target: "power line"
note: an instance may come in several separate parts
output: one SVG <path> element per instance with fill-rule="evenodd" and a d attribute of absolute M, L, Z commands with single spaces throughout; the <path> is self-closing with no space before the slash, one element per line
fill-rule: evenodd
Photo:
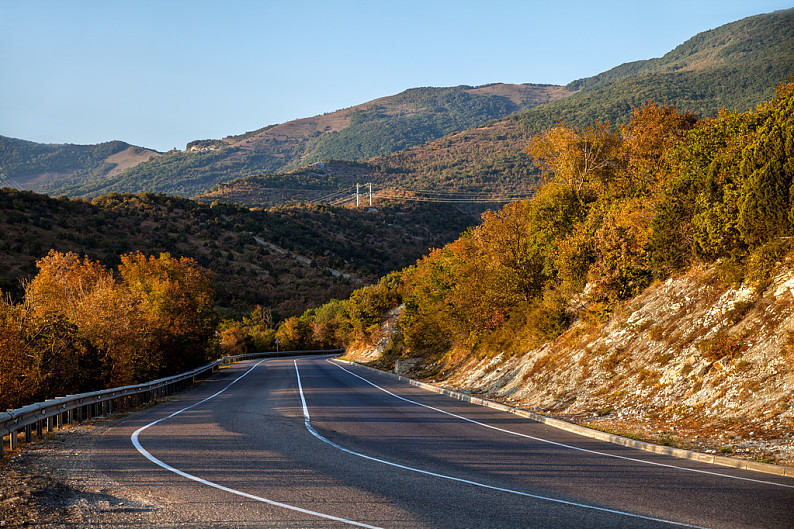
<path fill-rule="evenodd" d="M 0 182 L 5 182 L 8 184 L 12 187 L 19 191 L 23 190 L 22 189 L 10 176 L 2 173 L 0 173 Z"/>
<path fill-rule="evenodd" d="M 373 200 L 406 201 L 436 203 L 507 203 L 525 199 L 531 196 L 532 192 L 522 193 L 490 192 L 486 191 L 442 191 L 425 188 L 417 189 L 392 186 L 374 192 L 372 182 L 364 184 L 367 188 L 369 206 L 373 206 Z M 265 191 L 302 193 L 308 195 L 320 192 L 326 193 L 314 199 L 305 198 L 305 202 L 310 204 L 327 203 L 333 205 L 340 205 L 353 202 L 360 206 L 360 188 L 362 184 L 358 183 L 353 187 L 333 191 L 327 189 L 295 188 L 279 188 L 275 187 L 259 188 L 252 186 L 237 189 L 237 193 L 257 193 L 262 197 Z M 220 190 L 225 199 L 226 191 L 222 185 Z M 230 188 L 229 192 L 234 193 Z"/>
<path fill-rule="evenodd" d="M 392 196 L 386 195 L 376 195 L 376 198 L 386 200 L 424 202 L 435 203 L 504 203 L 513 202 L 521 198 L 509 197 L 473 198 L 436 198 L 409 196 L 400 196 L 396 195 Z"/>

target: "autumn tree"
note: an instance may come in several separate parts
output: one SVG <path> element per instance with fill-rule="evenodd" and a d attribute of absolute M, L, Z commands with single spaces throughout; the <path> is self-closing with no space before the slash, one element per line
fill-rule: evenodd
<path fill-rule="evenodd" d="M 31 350 L 37 350 L 39 363 L 49 364 L 46 371 L 58 374 L 49 385 L 53 394 L 60 394 L 64 389 L 52 386 L 56 378 L 62 385 L 78 391 L 88 391 L 104 384 L 109 377 L 108 341 L 105 332 L 113 326 L 114 314 L 111 301 L 111 312 L 104 312 L 109 306 L 100 299 L 108 294 L 113 298 L 114 281 L 111 273 L 100 264 L 87 258 L 80 258 L 76 253 L 63 253 L 52 251 L 36 263 L 39 271 L 26 287 L 24 301 L 26 316 L 25 327 L 32 336 Z"/>
<path fill-rule="evenodd" d="M 24 341 L 22 328 L 23 322 L 22 308 L 11 305 L 4 299 L 0 299 L 0 356 L 0 409 L 16 408 L 33 401 L 38 397 L 42 381 L 39 375 L 42 365 L 37 365 L 38 355 L 28 347 Z"/>
<path fill-rule="evenodd" d="M 620 169 L 616 171 L 615 186 L 618 194 L 632 198 L 641 197 L 654 197 L 658 192 L 665 179 L 670 173 L 666 157 L 670 149 L 681 142 L 686 133 L 698 123 L 697 116 L 689 112 L 679 112 L 675 107 L 649 102 L 644 106 L 634 108 L 628 123 L 620 127 Z"/>
<path fill-rule="evenodd" d="M 612 180 L 616 163 L 620 138 L 617 132 L 607 124 L 599 123 L 579 131 L 561 124 L 533 137 L 526 150 L 531 155 L 543 174 L 543 183 L 564 186 L 572 190 L 579 202 L 584 203 L 592 193 L 596 192 L 599 185 Z"/>
<path fill-rule="evenodd" d="M 246 332 L 250 339 L 250 344 L 251 352 L 262 351 L 270 349 L 274 347 L 275 334 L 274 317 L 271 309 L 257 305 L 249 314 L 242 319 L 242 324 Z"/>
<path fill-rule="evenodd" d="M 305 314 L 300 317 L 296 316 L 289 317 L 283 321 L 276 332 L 276 337 L 279 341 L 282 350 L 300 350 L 312 348 L 312 337 L 311 314 Z"/>
<path fill-rule="evenodd" d="M 147 360 L 140 357 L 138 363 L 144 365 L 148 376 L 160 375 L 178 372 L 195 367 L 206 361 L 209 354 L 208 344 L 215 331 L 217 317 L 214 311 L 214 291 L 209 273 L 199 267 L 193 259 L 184 257 L 176 259 L 166 252 L 157 257 L 147 257 L 138 252 L 121 256 L 119 271 L 121 282 L 137 300 L 144 315 L 144 328 L 152 343 L 151 351 L 139 353 L 153 355 Z"/>

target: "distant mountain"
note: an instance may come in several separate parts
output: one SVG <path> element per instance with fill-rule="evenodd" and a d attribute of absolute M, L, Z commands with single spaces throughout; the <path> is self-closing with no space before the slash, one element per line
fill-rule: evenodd
<path fill-rule="evenodd" d="M 433 141 L 396 152 L 375 157 L 357 164 L 355 170 L 332 163 L 324 171 L 312 166 L 289 174 L 266 174 L 239 179 L 206 193 L 216 199 L 240 201 L 253 205 L 328 196 L 334 189 L 350 197 L 355 182 L 371 182 L 386 195 L 405 194 L 433 196 L 426 192 L 446 193 L 446 197 L 489 196 L 495 199 L 531 193 L 536 180 L 536 170 L 524 150 L 533 135 L 560 122 L 581 127 L 600 121 L 615 124 L 626 122 L 634 107 L 641 106 L 651 100 L 694 112 L 704 117 L 715 115 L 721 109 L 744 111 L 772 98 L 776 86 L 794 76 L 794 9 L 747 18 L 697 35 L 661 58 L 625 64 L 591 78 L 576 81 L 567 86 L 573 95 L 476 127 L 453 133 Z"/>
<path fill-rule="evenodd" d="M 110 192 L 154 191 L 177 195 L 191 196 L 217 184 L 250 174 L 285 171 L 310 163 L 330 158 L 353 160 L 365 159 L 423 143 L 450 133 L 485 123 L 542 103 L 566 97 L 571 92 L 560 86 L 493 84 L 479 87 L 417 88 L 342 110 L 310 118 L 301 119 L 218 140 L 200 140 L 189 143 L 184 151 L 172 151 L 153 158 L 122 173 L 87 179 L 73 178 L 56 188 L 56 192 L 69 195 L 96 196 Z"/>
<path fill-rule="evenodd" d="M 65 186 L 71 186 L 113 177 L 159 154 L 155 151 L 130 145 L 120 141 L 113 141 L 95 145 L 43 144 L 0 136 L 0 185 L 56 194 Z"/>

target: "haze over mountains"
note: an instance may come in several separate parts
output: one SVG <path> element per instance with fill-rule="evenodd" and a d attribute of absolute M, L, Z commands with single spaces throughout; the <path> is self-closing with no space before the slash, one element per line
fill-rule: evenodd
<path fill-rule="evenodd" d="M 613 123 L 625 122 L 632 108 L 652 100 L 710 117 L 721 108 L 743 111 L 771 98 L 776 85 L 794 75 L 794 9 L 744 19 L 697 35 L 660 58 L 624 64 L 591 78 L 577 80 L 566 86 L 493 84 L 479 87 L 417 88 L 328 114 L 297 120 L 218 140 L 195 140 L 182 151 L 160 153 L 115 141 L 94 146 L 44 145 L 0 136 L 0 172 L 3 184 L 55 195 L 97 196 L 111 192 L 156 192 L 196 197 L 218 184 L 256 175 L 256 179 L 235 183 L 250 191 L 251 187 L 312 190 L 311 199 L 349 188 L 353 181 L 346 171 L 325 170 L 323 185 L 305 180 L 306 171 L 290 174 L 296 168 L 329 159 L 366 162 L 353 171 L 356 180 L 366 178 L 380 187 L 398 188 L 400 195 L 422 189 L 451 192 L 489 193 L 498 198 L 528 193 L 535 182 L 535 170 L 523 150 L 531 135 L 561 120 L 580 127 L 601 120 Z M 305 199 L 305 194 L 280 193 L 277 197 L 260 190 L 261 206 Z"/>

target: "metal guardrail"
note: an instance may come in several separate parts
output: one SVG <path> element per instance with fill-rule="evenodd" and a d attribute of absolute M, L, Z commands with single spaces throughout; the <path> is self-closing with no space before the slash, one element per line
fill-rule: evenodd
<path fill-rule="evenodd" d="M 142 384 L 114 388 L 56 398 L 0 413 L 0 454 L 2 454 L 5 437 L 10 436 L 9 446 L 13 451 L 18 445 L 18 434 L 24 430 L 26 443 L 31 441 L 34 429 L 37 435 L 41 437 L 45 428 L 48 433 L 64 425 L 102 415 L 133 408 L 149 403 L 154 403 L 161 398 L 183 390 L 194 383 L 198 377 L 215 371 L 222 365 L 229 365 L 234 362 L 256 358 L 277 357 L 342 353 L 343 349 L 333 350 L 289 351 L 245 354 L 225 357 L 206 365 L 184 373 Z"/>

